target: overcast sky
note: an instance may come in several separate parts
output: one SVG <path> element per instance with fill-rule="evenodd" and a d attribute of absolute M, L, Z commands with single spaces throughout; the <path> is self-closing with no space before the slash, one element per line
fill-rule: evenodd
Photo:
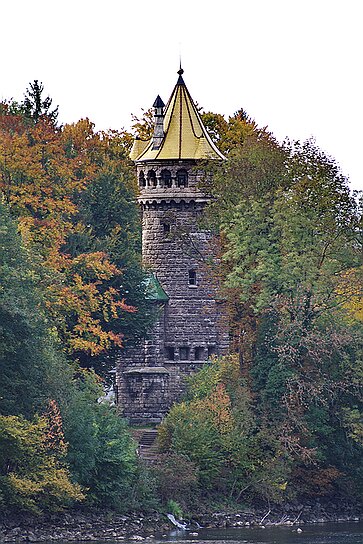
<path fill-rule="evenodd" d="M 2 0 L 0 7 L 0 48 L 1 54 L 0 77 L 0 98 L 21 99 L 29 81 L 37 79 L 44 83 L 46 91 L 59 106 L 61 122 L 74 122 L 83 117 L 89 117 L 99 129 L 131 127 L 131 113 L 140 114 L 141 108 L 149 109 L 158 93 L 166 102 L 176 82 L 180 51 L 184 70 L 184 79 L 194 100 L 206 110 L 223 114 L 227 117 L 242 107 L 262 126 L 267 126 L 280 141 L 286 136 L 295 139 L 304 139 L 314 136 L 319 146 L 335 158 L 355 189 L 363 189 L 362 131 L 363 121 L 363 94 L 362 71 L 363 39 L 361 8 L 361 0 L 104 0 Z"/>

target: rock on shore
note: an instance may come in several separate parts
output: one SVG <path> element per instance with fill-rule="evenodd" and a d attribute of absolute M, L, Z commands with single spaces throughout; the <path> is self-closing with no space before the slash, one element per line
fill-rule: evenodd
<path fill-rule="evenodd" d="M 111 512 L 90 510 L 67 512 L 40 517 L 25 515 L 0 518 L 0 542 L 41 542 L 64 541 L 129 540 L 138 541 L 147 540 L 164 535 L 174 528 L 166 516 L 160 513 L 146 514 L 137 513 L 122 515 Z M 193 531 L 200 527 L 209 528 L 245 527 L 279 525 L 300 525 L 306 523 L 316 523 L 346 521 L 358 521 L 363 519 L 362 510 L 359 505 L 315 501 L 302 504 L 289 504 L 274 506 L 267 508 L 245 508 L 238 511 L 228 512 L 224 511 L 203 513 L 193 516 L 185 521 L 189 530 Z"/>
<path fill-rule="evenodd" d="M 121 515 L 112 512 L 96 511 L 88 511 L 86 512 L 68 512 L 37 517 L 24 515 L 19 517 L 2 518 L 0 522 L 0 542 L 35 542 L 68 541 L 123 540 L 127 538 L 133 540 L 143 540 L 156 533 L 164 533 L 170 530 L 169 520 L 163 515 L 157 513 L 150 515 L 135 514 Z"/>

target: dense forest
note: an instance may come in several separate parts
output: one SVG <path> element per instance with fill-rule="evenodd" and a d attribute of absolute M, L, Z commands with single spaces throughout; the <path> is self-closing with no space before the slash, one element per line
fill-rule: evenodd
<path fill-rule="evenodd" d="M 100 401 L 121 348 L 144 336 L 156 317 L 145 295 L 146 274 L 141 265 L 141 237 L 134 168 L 128 157 L 134 134 L 148 135 L 151 129 L 150 112 L 135 120 L 132 131 L 97 131 L 88 118 L 62 127 L 58 122 L 58 110 L 36 80 L 27 89 L 22 102 L 4 101 L 0 106 L 0 510 L 7 512 L 23 510 L 38 513 L 83 505 L 121 511 L 204 508 L 321 497 L 361 499 L 363 490 L 362 351 L 363 314 L 362 199 L 350 189 L 335 160 L 321 151 L 313 141 L 279 143 L 267 129 L 258 126 L 242 109 L 227 120 L 220 114 L 202 113 L 203 120 L 216 144 L 229 159 L 220 165 L 199 165 L 209 171 L 203 189 L 213 196 L 201 220 L 214 234 L 219 258 L 207 263 L 221 286 L 221 298 L 227 306 L 231 333 L 231 355 L 213 359 L 189 381 L 185 398 L 173 407 L 159 429 L 160 460 L 152 466 L 142 465 L 129 429 L 111 404 Z"/>

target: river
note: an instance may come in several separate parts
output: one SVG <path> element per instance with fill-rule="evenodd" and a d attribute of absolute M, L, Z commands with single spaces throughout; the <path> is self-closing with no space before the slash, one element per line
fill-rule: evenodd
<path fill-rule="evenodd" d="M 303 525 L 301 526 L 302 532 L 297 532 L 297 527 L 285 526 L 278 526 L 262 528 L 222 529 L 202 529 L 198 530 L 198 534 L 192 534 L 188 531 L 175 531 L 170 534 L 158 542 L 176 544 L 178 543 L 183 544 L 363 544 L 363 522 L 351 522 L 347 523 L 334 523 Z"/>

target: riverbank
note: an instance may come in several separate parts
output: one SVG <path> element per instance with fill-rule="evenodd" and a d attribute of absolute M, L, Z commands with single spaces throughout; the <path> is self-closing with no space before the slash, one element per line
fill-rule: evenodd
<path fill-rule="evenodd" d="M 138 513 L 123 515 L 102 511 L 91 510 L 87 511 L 74 511 L 37 517 L 24 515 L 0 518 L 0 542 L 29 542 L 119 540 L 127 539 L 137 541 L 148 540 L 166 535 L 174 528 L 172 524 L 164 514 L 154 513 L 145 515 Z M 303 504 L 286 504 L 263 509 L 257 508 L 244 508 L 239 511 L 229 512 L 222 511 L 202 513 L 193 516 L 185 522 L 189 531 L 197 531 L 199 527 L 208 528 L 224 528 L 278 525 L 302 525 L 308 523 L 316 523 L 358 521 L 363 519 L 362 510 L 359 506 L 339 503 L 322 503 L 318 501 Z"/>

